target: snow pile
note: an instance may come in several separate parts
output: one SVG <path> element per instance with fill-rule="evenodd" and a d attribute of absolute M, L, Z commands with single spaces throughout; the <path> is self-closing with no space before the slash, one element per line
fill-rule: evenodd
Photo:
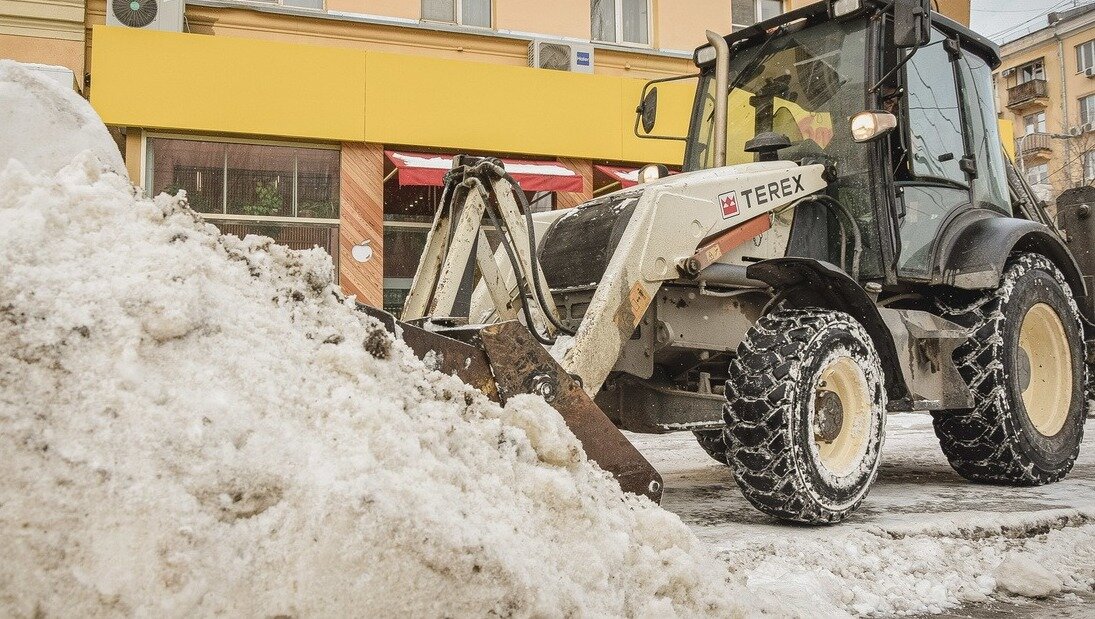
<path fill-rule="evenodd" d="M 459 381 L 430 370 L 372 320 L 350 308 L 333 283 L 331 259 L 320 250 L 295 252 L 259 237 L 221 237 L 179 200 L 163 195 L 149 201 L 89 152 L 55 174 L 31 171 L 14 161 L 0 171 L 0 457 L 0 616 L 195 615 L 275 616 L 600 615 L 733 615 L 751 599 L 728 583 L 728 567 L 707 554 L 678 518 L 643 499 L 623 495 L 614 481 L 588 461 L 557 413 L 537 398 L 516 398 L 503 409 Z M 83 116 L 75 116 L 77 145 L 54 144 L 56 153 L 84 146 Z"/>
<path fill-rule="evenodd" d="M 30 170 L 52 173 L 67 165 L 82 151 L 90 150 L 112 169 L 124 175 L 125 167 L 118 149 L 98 116 L 81 96 L 72 90 L 49 78 L 29 71 L 14 61 L 0 59 L 0 169 L 11 159 L 17 159 Z"/>

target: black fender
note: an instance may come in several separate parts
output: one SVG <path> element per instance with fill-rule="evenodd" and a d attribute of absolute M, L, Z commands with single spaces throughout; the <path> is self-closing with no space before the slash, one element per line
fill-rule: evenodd
<path fill-rule="evenodd" d="M 747 278 L 767 283 L 790 308 L 822 308 L 845 312 L 861 323 L 869 334 L 881 358 L 886 380 L 887 391 L 891 402 L 909 399 L 909 390 L 901 370 L 901 363 L 893 338 L 872 297 L 845 271 L 830 263 L 809 258 L 778 258 L 755 263 L 747 267 Z"/>
<path fill-rule="evenodd" d="M 937 283 L 969 290 L 993 289 L 1000 285 L 1009 255 L 1018 252 L 1031 252 L 1043 255 L 1052 261 L 1064 275 L 1081 310 L 1088 319 L 1093 319 L 1087 298 L 1088 293 L 1082 272 L 1074 256 L 1057 233 L 1042 223 L 981 212 L 977 215 L 957 219 L 949 226 L 938 253 Z"/>

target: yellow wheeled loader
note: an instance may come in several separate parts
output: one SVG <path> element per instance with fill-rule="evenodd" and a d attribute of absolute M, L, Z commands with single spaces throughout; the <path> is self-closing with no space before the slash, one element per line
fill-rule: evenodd
<path fill-rule="evenodd" d="M 840 522 L 863 501 L 878 472 L 887 413 L 922 410 L 931 413 L 941 446 L 956 471 L 973 481 L 1032 486 L 1062 479 L 1076 460 L 1083 430 L 1086 348 L 1093 310 L 1084 272 L 1000 147 L 991 72 L 1000 63 L 996 45 L 931 10 L 929 0 L 834 0 L 807 6 L 725 37 L 709 32 L 708 43 L 695 51 L 697 86 L 681 174 L 669 175 L 658 165 L 642 169 L 641 183 L 570 209 L 533 213 L 521 189 L 497 159 L 456 156 L 400 320 L 370 309 L 414 349 L 500 401 L 519 393 L 540 394 L 560 412 L 590 455 L 628 491 L 660 500 L 661 478 L 618 429 L 649 433 L 692 431 L 710 455 L 729 466 L 747 500 L 777 518 L 809 523 Z M 659 80 L 646 85 L 636 119 L 636 134 L 654 136 Z"/>

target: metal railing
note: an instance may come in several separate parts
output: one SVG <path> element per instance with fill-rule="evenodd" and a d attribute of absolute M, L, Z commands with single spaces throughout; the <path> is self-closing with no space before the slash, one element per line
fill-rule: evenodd
<path fill-rule="evenodd" d="M 1022 155 L 1026 155 L 1041 151 L 1051 151 L 1053 147 L 1052 142 L 1055 136 L 1045 133 L 1033 133 L 1021 137 L 1017 141 L 1017 151 Z"/>
<path fill-rule="evenodd" d="M 1046 80 L 1042 79 L 1034 79 L 1008 89 L 1008 101 L 1007 105 L 1010 107 L 1038 99 L 1048 97 L 1048 84 Z"/>

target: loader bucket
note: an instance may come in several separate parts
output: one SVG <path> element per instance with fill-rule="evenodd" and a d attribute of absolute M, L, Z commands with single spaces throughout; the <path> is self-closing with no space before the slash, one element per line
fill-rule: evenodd
<path fill-rule="evenodd" d="M 661 476 L 584 391 L 576 379 L 565 372 L 521 322 L 513 321 L 478 327 L 458 327 L 439 331 L 429 330 L 397 320 L 387 312 L 366 306 L 358 306 L 360 310 L 380 320 L 388 330 L 400 338 L 420 357 L 432 352 L 441 371 L 455 375 L 499 403 L 519 394 L 539 395 L 560 413 L 569 428 L 581 442 L 589 458 L 615 477 L 624 491 L 645 496 L 658 503 L 663 492 Z"/>

